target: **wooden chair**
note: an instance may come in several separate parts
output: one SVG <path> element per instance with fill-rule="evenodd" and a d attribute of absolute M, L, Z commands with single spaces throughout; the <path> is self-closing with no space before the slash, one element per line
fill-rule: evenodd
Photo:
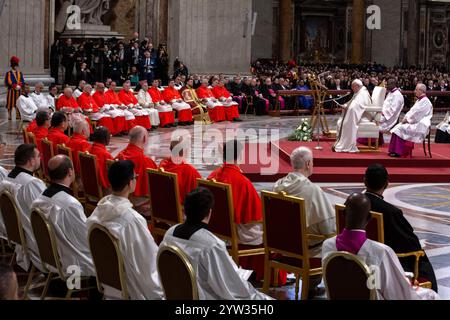
<path fill-rule="evenodd" d="M 165 294 L 165 298 L 168 300 L 174 300 L 178 301 L 183 300 L 190 301 L 195 300 L 199 300 L 199 296 L 196 275 L 193 267 L 187 255 L 182 250 L 175 246 L 164 246 L 159 249 L 157 260 L 158 271 Z"/>
<path fill-rule="evenodd" d="M 120 250 L 118 239 L 111 234 L 107 228 L 97 224 L 93 224 L 89 230 L 88 238 L 90 249 L 93 259 L 97 277 L 97 282 L 98 290 L 102 293 L 104 293 L 104 285 L 114 289 L 120 291 L 123 299 L 128 301 L 129 297 L 125 275 L 124 258 Z"/>
<path fill-rule="evenodd" d="M 48 163 L 51 158 L 53 158 L 54 154 L 53 143 L 46 138 L 45 138 L 41 140 L 42 156 L 41 158 L 42 162 L 42 167 L 44 179 L 47 182 L 51 181 L 48 172 Z"/>
<path fill-rule="evenodd" d="M 324 260 L 323 275 L 327 296 L 331 300 L 377 300 L 376 288 L 370 289 L 367 284 L 368 280 L 371 276 L 371 272 L 369 268 L 362 259 L 355 255 L 347 252 L 333 252 Z"/>
<path fill-rule="evenodd" d="M 48 273 L 45 285 L 41 295 L 41 300 L 45 299 L 51 281 L 58 278 L 65 282 L 66 282 L 67 278 L 62 266 L 61 260 L 58 251 L 56 237 L 52 225 L 47 219 L 42 211 L 38 209 L 34 209 L 31 213 L 30 219 L 43 267 L 47 269 Z M 89 287 L 77 290 L 68 289 L 65 299 L 70 299 L 73 293 L 93 289 L 93 287 Z M 82 280 L 87 280 L 89 277 L 83 277 Z M 52 271 L 56 269 L 56 273 Z"/>
<path fill-rule="evenodd" d="M 88 152 L 79 152 L 79 159 L 82 183 L 84 187 L 84 191 L 85 205 L 86 215 L 89 217 L 92 212 L 94 211 L 97 206 L 97 204 L 103 197 L 103 188 L 99 176 L 99 170 L 97 162 L 97 157 L 94 155 L 92 155 Z"/>
<path fill-rule="evenodd" d="M 423 141 L 423 148 L 425 156 L 430 156 L 428 157 L 432 158 L 431 147 L 431 128 L 430 128 L 428 133 L 426 137 Z M 427 146 L 428 148 L 428 155 L 427 152 Z"/>
<path fill-rule="evenodd" d="M 36 145 L 37 145 L 36 140 L 36 139 L 35 135 L 31 132 L 26 132 L 26 133 L 28 140 L 27 140 L 28 142 L 26 143 L 30 143 Z"/>
<path fill-rule="evenodd" d="M 246 99 L 246 103 L 245 116 L 247 116 L 249 108 L 251 107 L 253 110 L 253 114 L 256 115 L 256 109 L 254 105 L 253 97 L 251 96 L 246 96 L 245 99 Z"/>
<path fill-rule="evenodd" d="M 178 178 L 176 174 L 165 172 L 162 170 L 147 169 L 150 198 L 150 204 L 151 208 L 150 212 L 151 220 L 151 231 L 156 235 L 164 236 L 169 227 L 181 223 L 184 221 L 180 200 L 178 182 Z"/>
<path fill-rule="evenodd" d="M 27 128 L 25 128 L 24 129 L 23 124 L 21 124 L 19 130 L 20 133 L 21 131 L 23 138 L 23 140 L 25 144 L 29 144 L 30 142 L 27 130 Z"/>
<path fill-rule="evenodd" d="M 272 269 L 282 269 L 292 273 L 296 274 L 296 282 L 295 295 L 297 300 L 299 293 L 299 284 L 300 276 L 302 279 L 302 288 L 301 299 L 305 301 L 308 297 L 309 287 L 309 277 L 322 274 L 321 258 L 310 258 L 309 253 L 308 242 L 309 238 L 307 232 L 305 203 L 304 199 L 271 192 L 263 191 L 262 196 L 264 220 L 265 270 L 263 292 L 267 293 L 269 291 L 270 281 L 272 274 Z"/>
<path fill-rule="evenodd" d="M 80 191 L 79 181 L 76 180 L 80 179 L 77 177 L 73 183 L 72 189 L 73 189 L 74 196 L 81 202 L 85 202 L 85 198 L 84 194 L 85 193 Z M 63 145 L 57 145 L 57 154 L 60 155 L 64 155 L 70 158 L 73 164 L 73 154 L 71 148 L 66 147 L 65 144 L 61 144 Z"/>
<path fill-rule="evenodd" d="M 372 218 L 369 222 L 366 227 L 366 233 L 368 239 L 382 243 L 384 243 L 384 222 L 382 213 L 371 212 Z M 336 229 L 338 234 L 342 233 L 345 227 L 345 205 L 335 205 L 336 213 Z"/>
<path fill-rule="evenodd" d="M 371 212 L 372 218 L 369 222 L 366 227 L 366 234 L 368 239 L 379 242 L 384 244 L 384 223 L 383 214 L 374 212 Z M 415 281 L 418 281 L 420 286 L 426 288 L 431 288 L 432 284 L 426 279 L 419 279 L 419 264 L 420 258 L 426 254 L 422 249 L 418 251 L 411 252 L 405 253 L 399 253 L 396 255 L 400 258 L 415 257 L 414 278 Z M 342 232 L 345 227 L 345 205 L 336 205 L 336 218 L 337 230 L 338 234 L 342 233 Z"/>
<path fill-rule="evenodd" d="M 8 244 L 11 246 L 13 244 L 22 246 L 22 248 L 30 261 L 31 265 L 31 269 L 29 273 L 26 285 L 24 289 L 24 299 L 27 299 L 29 289 L 31 285 L 33 278 L 36 269 L 34 265 L 31 261 L 29 253 L 25 235 L 22 225 L 20 213 L 15 200 L 12 194 L 9 191 L 5 190 L 0 194 L 0 211 L 2 215 L 6 231 Z M 10 265 L 13 265 L 16 257 L 16 253 L 14 253 L 10 262 Z"/>
<path fill-rule="evenodd" d="M 229 249 L 230 254 L 235 262 L 239 265 L 239 258 L 248 256 L 261 255 L 265 253 L 264 247 L 260 246 L 251 246 L 239 244 L 239 240 L 235 221 L 233 201 L 231 185 L 220 183 L 213 181 L 198 179 L 198 187 L 202 187 L 208 189 L 213 193 L 215 202 L 212 212 L 211 219 L 207 229 L 223 240 L 231 243 L 231 247 Z"/>

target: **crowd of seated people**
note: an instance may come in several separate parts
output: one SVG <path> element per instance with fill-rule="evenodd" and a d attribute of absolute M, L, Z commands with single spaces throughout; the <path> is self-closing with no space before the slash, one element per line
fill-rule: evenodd
<path fill-rule="evenodd" d="M 87 216 L 81 199 L 75 197 L 72 187 L 77 175 L 76 163 L 65 155 L 56 155 L 45 164 L 49 173 L 48 185 L 34 175 L 41 167 L 41 153 L 34 144 L 24 144 L 15 149 L 15 167 L 9 172 L 0 167 L 0 195 L 6 190 L 11 193 L 21 215 L 31 261 L 20 252 L 24 249 L 16 245 L 17 263 L 26 271 L 31 265 L 45 273 L 30 223 L 31 210 L 40 209 L 53 226 L 63 266 L 78 265 L 83 276 L 94 282 L 97 270 L 88 242 L 88 230 L 96 224 L 107 229 L 118 241 L 118 247 L 124 259 L 125 277 L 130 299 L 165 299 L 165 293 L 156 264 L 159 249 L 146 220 L 148 211 L 139 211 L 134 202 L 137 196 L 149 197 L 147 169 L 159 166 L 143 153 L 148 141 L 148 131 L 139 125 L 130 131 L 130 144 L 109 167 L 104 162 L 113 158 L 105 149 L 110 135 L 107 128 L 99 127 L 94 131 L 95 142 L 89 149 L 98 159 L 98 169 L 101 173 L 101 185 L 110 191 L 99 201 L 91 216 Z M 329 199 L 321 188 L 308 179 L 313 173 L 313 156 L 311 150 L 301 147 L 291 154 L 292 172 L 274 185 L 274 192 L 305 199 L 305 218 L 308 232 L 318 237 L 308 243 L 311 256 L 326 258 L 331 252 L 346 251 L 359 256 L 369 265 L 374 264 L 380 270 L 383 281 L 377 291 L 378 299 L 437 299 L 437 284 L 432 265 L 426 256 L 420 261 L 419 276 L 430 282 L 433 290 L 419 287 L 407 277 L 414 264 L 409 260 L 399 260 L 396 254 L 422 249 L 413 229 L 399 209 L 384 201 L 382 196 L 389 179 L 386 169 L 380 165 L 370 165 L 365 175 L 366 193 L 349 196 L 346 203 L 345 228 L 340 235 L 336 227 L 336 217 Z M 209 189 L 197 188 L 197 178 L 202 177 L 184 158 L 182 151 L 158 164 L 178 176 L 180 193 L 186 219 L 183 223 L 175 225 L 166 232 L 162 245 L 175 245 L 187 255 L 194 266 L 200 300 L 272 299 L 254 287 L 228 253 L 225 243 L 208 230 L 215 199 Z M 233 186 L 232 196 L 239 243 L 249 246 L 263 245 L 263 225 L 262 202 L 252 183 L 242 173 L 239 167 L 242 145 L 234 139 L 224 144 L 222 165 L 207 178 Z M 376 210 L 384 216 L 385 245 L 366 238 L 365 230 L 370 210 Z M 10 299 L 17 297 L 14 278 L 10 271 L 5 269 L 3 277 L 9 276 L 6 287 L 2 282 L 0 293 Z M 320 291 L 321 275 L 311 277 L 311 298 Z M 258 282 L 259 264 L 239 262 L 240 267 L 255 272 L 253 280 Z M 121 294 L 106 286 L 104 292 L 105 298 L 119 299 Z M 79 136 L 87 133 L 84 120 L 80 120 L 77 129 Z M 183 138 L 172 142 L 171 150 L 182 150 Z M 3 219 L 0 219 L 0 238 L 7 239 Z M 1 143 L 0 158 L 4 147 Z"/>
<path fill-rule="evenodd" d="M 344 64 L 338 64 L 306 63 L 297 64 L 292 61 L 286 64 L 282 64 L 278 61 L 266 60 L 252 63 L 252 70 L 253 76 L 259 79 L 263 83 L 268 77 L 273 82 L 287 82 L 287 87 L 292 89 L 296 88 L 299 90 L 310 90 L 311 87 L 308 75 L 324 75 L 321 79 L 322 85 L 331 90 L 350 90 L 352 79 L 360 79 L 369 91 L 383 82 L 383 80 L 393 78 L 397 81 L 399 89 L 403 91 L 413 91 L 419 83 L 427 84 L 427 90 L 444 92 L 449 91 L 450 78 L 450 74 L 444 67 L 434 66 L 428 66 L 424 68 L 412 66 L 413 67 L 387 67 L 374 63 L 370 63 L 362 65 Z M 432 97 L 433 103 L 438 108 L 448 108 L 448 97 Z M 405 96 L 405 103 L 406 107 L 411 107 L 413 102 L 410 96 Z M 310 109 L 310 104 L 303 99 L 300 102 L 300 106 L 306 109 Z M 330 96 L 330 98 L 335 98 L 339 96 Z"/>

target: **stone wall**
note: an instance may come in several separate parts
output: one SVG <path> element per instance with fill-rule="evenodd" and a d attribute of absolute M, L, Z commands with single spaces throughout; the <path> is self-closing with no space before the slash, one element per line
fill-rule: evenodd
<path fill-rule="evenodd" d="M 191 73 L 243 73 L 248 72 L 251 58 L 251 26 L 249 18 L 252 11 L 252 0 L 170 0 L 169 5 L 169 52 L 172 62 L 177 56 L 186 64 Z"/>
<path fill-rule="evenodd" d="M 272 38 L 274 26 L 273 25 L 273 0 L 257 0 L 253 2 L 253 13 L 257 13 L 257 18 L 255 28 L 255 32 L 252 39 L 252 60 L 255 60 L 259 58 L 272 59 Z"/>
<path fill-rule="evenodd" d="M 44 74 L 44 55 L 45 51 L 44 47 L 45 15 L 45 0 L 6 0 L 0 18 L 0 57 L 0 72 L 2 76 L 9 70 L 9 61 L 11 56 L 16 55 L 21 59 L 21 68 L 25 74 Z"/>
<path fill-rule="evenodd" d="M 124 36 L 128 39 L 132 37 L 133 33 L 136 31 L 135 28 L 136 11 L 135 9 L 137 0 L 114 0 L 110 2 L 112 6 L 112 11 L 110 15 L 110 21 L 105 21 L 106 25 L 111 25 L 113 31 L 115 31 Z"/>

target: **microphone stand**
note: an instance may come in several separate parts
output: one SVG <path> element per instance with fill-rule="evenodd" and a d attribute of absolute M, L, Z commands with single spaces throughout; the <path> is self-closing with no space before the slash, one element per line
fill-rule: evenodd
<path fill-rule="evenodd" d="M 323 148 L 320 144 L 320 138 L 321 120 L 321 108 L 323 108 L 323 107 L 322 103 L 319 112 L 319 114 L 317 120 L 317 146 L 313 149 L 318 150 L 323 150 Z"/>

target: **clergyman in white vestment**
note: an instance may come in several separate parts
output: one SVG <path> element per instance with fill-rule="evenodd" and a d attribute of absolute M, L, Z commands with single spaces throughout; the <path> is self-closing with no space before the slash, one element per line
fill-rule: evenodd
<path fill-rule="evenodd" d="M 439 299 L 437 293 L 432 290 L 412 286 L 405 273 L 395 252 L 389 247 L 381 243 L 367 239 L 365 228 L 371 217 L 370 213 L 371 207 L 370 200 L 364 194 L 353 194 L 348 199 L 346 203 L 345 229 L 341 234 L 324 242 L 322 249 L 322 257 L 323 261 L 331 254 L 338 251 L 344 251 L 358 256 L 370 269 L 375 271 L 374 276 L 374 284 L 376 288 L 377 298 L 383 300 L 408 300 L 431 299 Z M 339 275 L 332 276 L 346 276 L 345 274 Z"/>
<path fill-rule="evenodd" d="M 136 175 L 134 171 L 134 164 L 130 161 L 116 161 L 109 170 L 108 176 L 113 192 L 113 194 L 102 199 L 93 213 L 87 220 L 88 228 L 91 228 L 93 224 L 98 224 L 108 229 L 111 234 L 119 240 L 119 248 L 124 258 L 127 289 L 132 300 L 159 300 L 163 299 L 163 293 L 157 271 L 156 263 L 158 247 L 155 242 L 148 228 L 147 222 L 138 212 L 134 210 L 132 204 L 128 198 L 130 193 L 134 192 L 136 185 Z M 105 286 L 105 297 L 110 298 L 120 298 L 120 293 L 113 289 Z"/>
<path fill-rule="evenodd" d="M 230 256 L 226 248 L 225 242 L 218 238 L 207 230 L 214 201 L 212 194 L 208 189 L 200 188 L 193 191 L 186 197 L 185 204 L 186 223 L 172 227 L 168 230 L 160 247 L 167 246 L 175 246 L 185 252 L 193 266 L 196 275 L 200 300 L 272 300 L 268 296 L 258 291 L 247 281 L 252 272 L 245 270 L 239 269 Z"/>
<path fill-rule="evenodd" d="M 94 266 L 88 242 L 87 218 L 83 206 L 72 194 L 70 186 L 75 180 L 75 174 L 72 161 L 67 156 L 59 155 L 49 160 L 48 164 L 49 174 L 52 182 L 48 188 L 32 203 L 31 210 L 40 209 L 51 224 L 55 233 L 58 251 L 61 261 L 63 272 L 67 272 L 71 266 L 76 266 L 80 268 L 81 272 L 81 276 L 87 277 L 96 275 Z M 70 276 L 71 272 L 65 275 Z"/>
<path fill-rule="evenodd" d="M 293 151 L 291 158 L 291 164 L 294 171 L 284 178 L 279 180 L 273 188 L 274 192 L 284 192 L 288 195 L 298 197 L 305 200 L 307 232 L 310 234 L 332 237 L 336 232 L 336 222 L 335 209 L 328 199 L 324 191 L 317 185 L 311 182 L 309 179 L 313 172 L 313 154 L 311 150 L 305 147 L 301 147 Z M 321 252 L 321 245 L 323 241 L 319 240 L 309 240 L 310 256 L 320 256 Z"/>
<path fill-rule="evenodd" d="M 397 83 L 395 79 L 389 79 L 387 85 L 388 93 L 383 105 L 381 121 L 380 122 L 380 128 L 382 133 L 389 132 L 398 122 L 401 113 L 404 107 L 404 98 L 400 90 L 397 86 Z"/>
<path fill-rule="evenodd" d="M 433 116 L 433 105 L 426 95 L 426 86 L 423 84 L 418 84 L 415 91 L 415 94 L 418 100 L 405 116 L 402 122 L 396 126 L 391 130 L 392 136 L 389 148 L 389 155 L 394 157 L 410 155 L 414 147 L 414 143 L 422 143 L 429 132 L 431 125 L 431 120 Z"/>
<path fill-rule="evenodd" d="M 371 105 L 371 98 L 366 86 L 365 88 L 359 79 L 353 81 L 352 85 L 352 89 L 354 93 L 354 96 L 350 102 L 344 105 L 344 114 L 342 118 L 338 120 L 337 132 L 338 132 L 336 144 L 333 147 L 333 151 L 341 153 L 355 153 L 359 152 L 357 145 L 357 137 L 358 125 L 363 117 L 365 110 L 365 106 Z"/>
<path fill-rule="evenodd" d="M 21 220 L 31 260 L 36 267 L 41 271 L 45 271 L 42 267 L 38 249 L 36 243 L 30 220 L 31 208 L 32 202 L 39 197 L 46 188 L 44 182 L 32 175 L 40 168 L 41 159 L 38 149 L 33 145 L 27 144 L 23 144 L 16 149 L 15 154 L 15 167 L 4 180 L 0 182 L 0 193 L 5 190 L 9 191 L 15 200 L 17 206 L 20 213 Z M 22 246 L 16 244 L 17 264 L 25 270 L 29 270 L 30 262 L 29 257 L 25 253 Z"/>

